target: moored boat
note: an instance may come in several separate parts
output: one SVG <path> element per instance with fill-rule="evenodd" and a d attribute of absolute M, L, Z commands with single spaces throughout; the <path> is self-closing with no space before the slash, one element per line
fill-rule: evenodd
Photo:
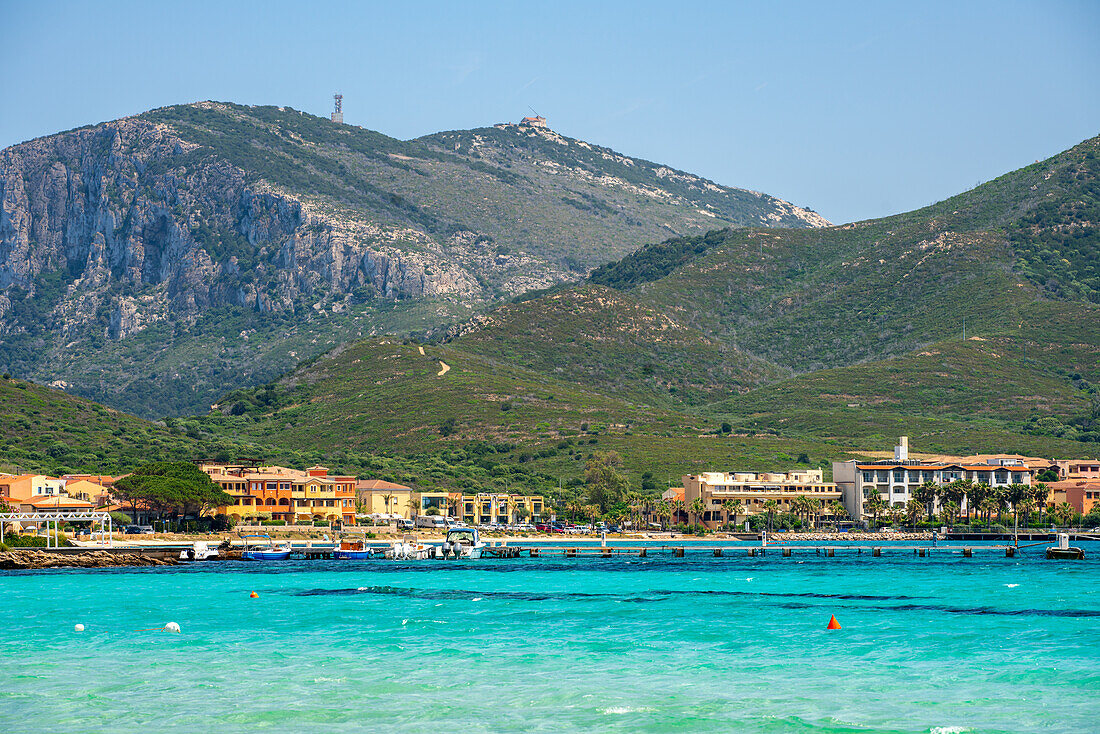
<path fill-rule="evenodd" d="M 250 535 L 241 536 L 245 541 L 245 547 L 241 556 L 244 560 L 267 561 L 278 561 L 290 559 L 292 550 L 288 541 L 276 545 L 270 536 L 266 534 Z M 250 543 L 250 539 L 263 539 L 267 540 L 267 546 Z"/>
<path fill-rule="evenodd" d="M 449 530 L 442 547 L 443 557 L 478 559 L 482 554 L 482 549 L 486 547 L 486 543 L 481 540 L 477 528 L 461 527 L 456 527 Z"/>
<path fill-rule="evenodd" d="M 363 540 L 342 540 L 337 548 L 333 552 L 333 558 L 337 560 L 366 560 L 380 556 L 384 551 L 381 549 L 368 547 Z"/>

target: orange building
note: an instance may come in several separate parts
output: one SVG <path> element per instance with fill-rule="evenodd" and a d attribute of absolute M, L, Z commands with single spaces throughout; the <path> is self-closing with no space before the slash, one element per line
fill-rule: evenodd
<path fill-rule="evenodd" d="M 1046 506 L 1051 507 L 1067 501 L 1078 513 L 1087 514 L 1100 502 L 1100 479 L 1092 479 L 1077 477 L 1047 484 L 1049 492 Z"/>
<path fill-rule="evenodd" d="M 216 508 L 215 514 L 224 514 L 236 522 L 267 519 L 282 520 L 289 524 L 310 524 L 316 521 L 339 522 L 350 525 L 355 523 L 356 478 L 352 476 L 332 476 L 326 467 L 314 466 L 303 471 L 284 467 L 210 464 L 201 467 L 220 487 L 234 498 L 234 504 Z"/>

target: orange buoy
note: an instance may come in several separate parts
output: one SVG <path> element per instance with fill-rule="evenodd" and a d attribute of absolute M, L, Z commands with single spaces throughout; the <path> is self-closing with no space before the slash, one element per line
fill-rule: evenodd
<path fill-rule="evenodd" d="M 253 590 L 250 594 L 250 598 L 258 598 L 258 594 L 254 591 Z"/>
<path fill-rule="evenodd" d="M 841 626 L 834 615 L 832 615 L 827 626 L 826 630 L 837 630 L 841 629 Z"/>

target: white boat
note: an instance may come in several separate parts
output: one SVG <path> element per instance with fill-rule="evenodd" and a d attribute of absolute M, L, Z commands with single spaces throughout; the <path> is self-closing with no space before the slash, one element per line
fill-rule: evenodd
<path fill-rule="evenodd" d="M 442 546 L 443 557 L 476 559 L 481 558 L 482 550 L 487 544 L 480 540 L 478 529 L 467 527 L 456 527 L 449 530 Z"/>
<path fill-rule="evenodd" d="M 181 550 L 179 558 L 184 561 L 203 561 L 219 557 L 219 551 L 215 548 L 210 548 L 206 541 L 195 541 L 191 549 L 185 549 Z"/>
<path fill-rule="evenodd" d="M 385 558 L 393 560 L 425 560 L 435 556 L 435 547 L 418 542 L 415 536 L 408 535 L 401 541 L 396 541 L 391 548 L 385 551 Z"/>
<path fill-rule="evenodd" d="M 290 542 L 283 542 L 276 545 L 267 533 L 259 535 L 245 535 L 241 537 L 245 540 L 245 548 L 242 552 L 242 560 L 274 561 L 290 559 L 291 549 Z M 267 546 L 250 543 L 250 538 L 267 539 Z"/>

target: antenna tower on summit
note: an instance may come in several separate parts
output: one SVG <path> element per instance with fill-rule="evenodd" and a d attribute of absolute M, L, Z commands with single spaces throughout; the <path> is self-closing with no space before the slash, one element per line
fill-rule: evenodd
<path fill-rule="evenodd" d="M 338 93 L 334 94 L 334 111 L 331 115 L 331 121 L 337 123 L 343 123 L 342 104 L 343 95 Z"/>

